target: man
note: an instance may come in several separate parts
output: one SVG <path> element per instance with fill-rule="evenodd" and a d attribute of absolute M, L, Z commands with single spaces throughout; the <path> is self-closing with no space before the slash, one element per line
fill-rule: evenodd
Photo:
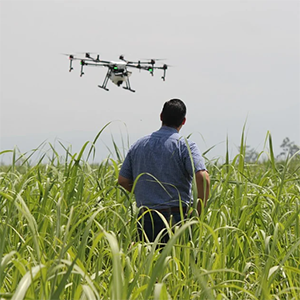
<path fill-rule="evenodd" d="M 192 186 L 193 176 L 195 176 L 197 185 L 198 198 L 200 198 L 197 208 L 199 215 L 201 212 L 201 201 L 205 205 L 209 195 L 210 183 L 210 179 L 205 166 L 204 160 L 198 148 L 194 142 L 188 141 L 179 135 L 180 130 L 186 121 L 186 106 L 180 99 L 171 99 L 164 104 L 160 117 L 162 124 L 161 128 L 157 131 L 140 139 L 132 145 L 124 161 L 119 174 L 118 183 L 131 193 L 135 180 L 136 184 L 134 190 L 137 205 L 144 214 L 142 221 L 144 231 L 150 241 L 154 241 L 158 233 L 165 228 L 164 223 L 159 215 L 154 212 L 158 211 L 169 221 L 172 214 L 175 223 L 181 220 L 181 210 L 185 216 L 188 207 L 192 207 Z M 147 209 L 152 210 L 152 213 L 145 213 Z M 162 242 L 169 240 L 166 235 Z M 142 236 L 143 231 L 139 230 L 140 236 Z"/>

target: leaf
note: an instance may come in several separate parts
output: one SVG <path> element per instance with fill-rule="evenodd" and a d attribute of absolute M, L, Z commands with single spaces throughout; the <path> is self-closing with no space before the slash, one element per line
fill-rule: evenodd
<path fill-rule="evenodd" d="M 167 291 L 165 284 L 161 283 L 156 283 L 154 289 L 154 300 L 170 300 L 171 298 Z"/>
<path fill-rule="evenodd" d="M 273 276 L 271 275 L 276 272 L 278 269 L 279 268 L 281 267 L 278 266 L 273 266 L 273 267 L 269 269 L 268 279 L 271 277 L 269 276 Z"/>
<path fill-rule="evenodd" d="M 95 294 L 94 293 L 90 287 L 91 286 L 86 285 L 82 285 L 83 293 L 88 300 L 96 300 Z"/>
<path fill-rule="evenodd" d="M 24 299 L 26 293 L 28 289 L 35 277 L 41 269 L 45 267 L 44 265 L 38 265 L 34 267 L 24 275 L 19 284 L 16 290 L 16 291 L 11 299 L 12 300 L 20 300 Z"/>

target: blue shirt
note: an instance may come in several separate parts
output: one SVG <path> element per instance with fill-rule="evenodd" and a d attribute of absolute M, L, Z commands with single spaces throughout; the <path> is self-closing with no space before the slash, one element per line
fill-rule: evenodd
<path fill-rule="evenodd" d="M 131 146 L 120 170 L 120 175 L 133 181 L 137 180 L 134 192 L 138 207 L 145 206 L 155 209 L 159 209 L 174 206 L 179 206 L 179 197 L 183 203 L 188 204 L 192 203 L 192 182 L 194 173 L 200 170 L 206 170 L 204 160 L 197 146 L 194 142 L 187 140 L 180 136 L 176 129 L 171 127 L 163 126 L 159 130 L 151 134 L 140 139 Z M 194 160 L 192 165 L 191 156 Z"/>

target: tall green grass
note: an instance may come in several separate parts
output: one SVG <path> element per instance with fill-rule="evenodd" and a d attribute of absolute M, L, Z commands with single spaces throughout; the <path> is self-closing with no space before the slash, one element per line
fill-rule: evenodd
<path fill-rule="evenodd" d="M 12 150 L 12 164 L 0 167 L 0 255 L 1 259 L 0 274 L 0 299 L 196 299 L 300 299 L 300 226 L 300 180 L 299 173 L 300 161 L 295 157 L 278 162 L 274 156 L 271 136 L 267 135 L 268 160 L 249 164 L 244 161 L 246 147 L 243 135 L 241 139 L 240 153 L 230 161 L 227 150 L 225 164 L 207 161 L 211 179 L 211 196 L 201 217 L 194 216 L 169 231 L 171 238 L 164 248 L 157 247 L 158 239 L 153 243 L 138 242 L 136 227 L 138 216 L 133 194 L 126 193 L 116 182 L 123 157 L 115 143 L 116 159 L 109 158 L 98 165 L 88 163 L 84 156 L 90 157 L 95 149 L 95 140 L 91 145 L 87 142 L 79 152 L 74 154 L 66 147 L 64 157 L 59 156 L 53 146 L 50 159 L 43 155 L 36 164 L 32 165 L 29 159 L 31 155 L 19 155 L 16 150 Z"/>

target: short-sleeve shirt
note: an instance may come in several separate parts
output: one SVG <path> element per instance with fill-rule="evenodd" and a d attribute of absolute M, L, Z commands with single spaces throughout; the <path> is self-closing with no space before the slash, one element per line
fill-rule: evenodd
<path fill-rule="evenodd" d="M 182 137 L 174 127 L 162 126 L 159 130 L 151 134 L 140 139 L 130 147 L 120 171 L 120 175 L 126 178 L 136 182 L 134 193 L 138 207 L 143 206 L 155 209 L 160 209 L 168 207 L 179 206 L 179 199 L 181 199 L 183 205 L 188 205 L 192 203 L 192 181 L 195 172 L 206 169 L 204 160 L 196 144 L 193 142 Z"/>

